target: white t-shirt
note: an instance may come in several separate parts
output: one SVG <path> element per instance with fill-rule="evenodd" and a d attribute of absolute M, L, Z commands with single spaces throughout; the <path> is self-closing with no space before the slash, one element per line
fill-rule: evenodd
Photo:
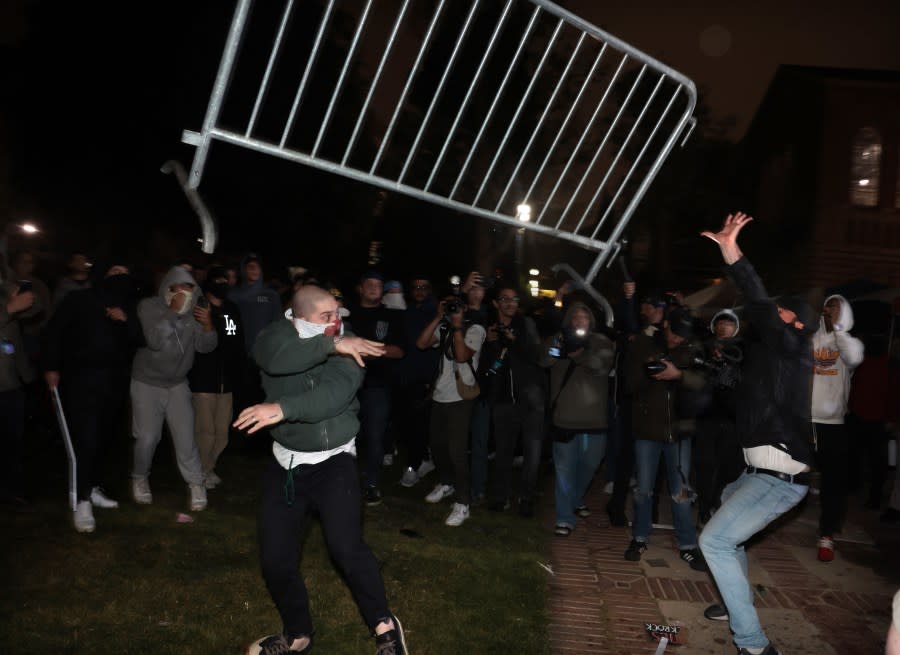
<path fill-rule="evenodd" d="M 330 450 L 324 451 L 302 452 L 289 449 L 277 442 L 273 442 L 272 452 L 276 459 L 284 469 L 289 470 L 301 464 L 305 465 L 318 464 L 334 456 L 345 452 L 350 453 L 354 458 L 357 455 L 355 443 L 355 437 L 345 444 L 336 448 Z"/>
<path fill-rule="evenodd" d="M 446 357 L 446 353 L 442 356 L 440 373 L 436 381 L 432 395 L 433 401 L 443 403 L 457 402 L 462 400 L 457 391 L 454 371 L 459 370 L 461 378 L 466 384 L 471 385 L 475 383 L 475 378 L 471 369 L 477 370 L 481 349 L 486 337 L 485 329 L 481 325 L 473 324 L 467 328 L 464 337 L 464 342 L 474 353 L 471 363 L 472 368 L 466 363 L 458 363 Z M 433 347 L 440 348 L 440 325 L 434 333 L 438 340 Z M 452 333 L 448 332 L 446 339 L 452 339 Z"/>

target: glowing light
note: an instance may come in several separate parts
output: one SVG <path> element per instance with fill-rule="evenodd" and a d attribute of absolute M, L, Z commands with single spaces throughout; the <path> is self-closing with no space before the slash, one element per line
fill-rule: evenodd
<path fill-rule="evenodd" d="M 531 296 L 536 297 L 539 295 L 539 290 L 537 287 L 533 287 L 530 289 L 531 295 Z"/>
<path fill-rule="evenodd" d="M 533 276 L 538 276 L 540 273 L 539 269 L 533 268 L 529 270 L 529 274 Z"/>
<path fill-rule="evenodd" d="M 870 182 L 870 180 L 868 179 L 860 179 L 857 183 L 861 186 L 867 186 Z"/>
<path fill-rule="evenodd" d="M 536 280 L 529 280 L 529 286 L 533 288 L 535 288 L 539 287 L 539 282 Z"/>
<path fill-rule="evenodd" d="M 531 209 L 530 205 L 526 204 L 521 204 L 517 206 L 517 217 L 520 221 L 525 222 L 530 221 L 531 217 Z"/>
<path fill-rule="evenodd" d="M 30 223 L 26 223 L 21 226 L 22 231 L 28 234 L 35 234 L 39 231 L 37 227 Z"/>

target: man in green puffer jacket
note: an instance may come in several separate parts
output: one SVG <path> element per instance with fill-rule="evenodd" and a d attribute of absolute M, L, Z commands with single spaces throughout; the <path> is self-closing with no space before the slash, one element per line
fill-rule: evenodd
<path fill-rule="evenodd" d="M 364 375 L 362 356 L 383 356 L 384 345 L 343 334 L 336 300 L 329 292 L 314 286 L 304 286 L 294 295 L 291 320 L 277 320 L 258 335 L 253 350 L 268 402 L 246 408 L 233 425 L 252 433 L 272 424 L 273 457 L 264 474 L 259 526 L 260 561 L 264 580 L 283 622 L 283 633 L 258 639 L 246 651 L 252 655 L 310 651 L 313 631 L 308 594 L 299 571 L 301 536 L 312 512 L 319 515 L 330 554 L 348 584 L 380 651 L 392 646 L 398 655 L 406 653 L 401 625 L 388 608 L 384 586 L 377 560 L 363 540 L 361 521 L 361 500 L 356 463 L 356 436 L 359 426 L 357 392 Z"/>

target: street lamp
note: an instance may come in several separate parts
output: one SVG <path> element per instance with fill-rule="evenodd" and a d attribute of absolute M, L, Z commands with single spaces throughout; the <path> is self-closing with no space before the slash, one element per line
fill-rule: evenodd
<path fill-rule="evenodd" d="M 539 269 L 533 268 L 529 270 L 529 275 L 530 275 L 535 277 L 539 275 L 540 273 Z"/>
<path fill-rule="evenodd" d="M 521 284 L 522 276 L 522 264 L 524 244 L 524 238 L 525 228 L 521 227 L 516 230 L 515 239 L 515 265 L 517 281 Z M 531 206 L 525 203 L 517 205 L 516 213 L 518 220 L 524 223 L 530 222 L 531 216 Z"/>
<path fill-rule="evenodd" d="M 33 224 L 29 223 L 21 224 L 21 229 L 24 233 L 29 234 L 35 234 L 39 232 L 38 228 Z"/>

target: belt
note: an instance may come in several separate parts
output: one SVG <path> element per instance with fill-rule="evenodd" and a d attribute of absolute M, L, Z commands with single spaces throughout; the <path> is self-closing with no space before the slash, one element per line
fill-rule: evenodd
<path fill-rule="evenodd" d="M 810 472 L 804 472 L 792 475 L 782 472 L 750 466 L 747 466 L 746 471 L 749 474 L 763 474 L 772 476 L 784 481 L 785 481 L 795 484 L 808 486 L 810 482 Z"/>

